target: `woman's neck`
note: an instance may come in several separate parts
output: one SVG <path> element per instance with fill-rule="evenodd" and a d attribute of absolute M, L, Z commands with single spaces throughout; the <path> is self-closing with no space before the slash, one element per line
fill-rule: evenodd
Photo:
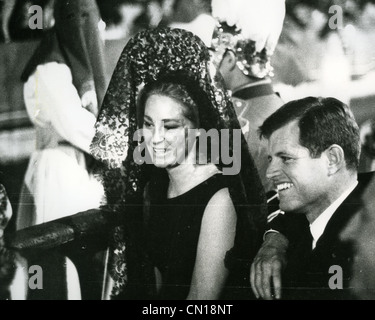
<path fill-rule="evenodd" d="M 190 190 L 202 182 L 221 171 L 213 164 L 198 165 L 194 164 L 181 164 L 177 166 L 172 168 L 168 168 L 167 171 L 170 180 L 168 188 L 168 192 L 167 197 L 172 198 L 180 195 Z"/>

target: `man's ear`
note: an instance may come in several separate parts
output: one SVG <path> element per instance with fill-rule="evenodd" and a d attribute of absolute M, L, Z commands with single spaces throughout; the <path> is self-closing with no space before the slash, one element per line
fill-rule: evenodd
<path fill-rule="evenodd" d="M 327 148 L 324 152 L 328 160 L 328 171 L 329 175 L 333 175 L 334 174 L 338 171 L 346 166 L 345 155 L 343 150 L 339 145 L 335 144 L 334 144 Z"/>
<path fill-rule="evenodd" d="M 237 60 L 235 55 L 233 51 L 229 50 L 227 50 L 222 60 L 222 66 L 226 65 L 225 66 L 225 68 L 230 71 L 232 71 L 236 68 L 236 64 Z"/>

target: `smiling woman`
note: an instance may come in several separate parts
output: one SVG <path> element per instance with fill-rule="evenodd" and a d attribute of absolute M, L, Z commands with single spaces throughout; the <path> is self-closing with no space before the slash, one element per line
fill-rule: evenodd
<path fill-rule="evenodd" d="M 140 103 L 145 104 L 139 106 L 143 110 L 144 108 L 143 128 L 149 131 L 145 140 L 148 150 L 156 166 L 161 167 L 167 167 L 183 163 L 181 162 L 195 163 L 195 153 L 191 150 L 195 140 L 189 129 L 195 129 L 199 126 L 198 110 L 197 105 L 189 95 L 184 86 L 178 84 L 158 82 L 159 83 L 146 87 L 141 95 Z"/>
<path fill-rule="evenodd" d="M 131 39 L 120 58 L 108 89 L 96 126 L 96 135 L 91 146 L 92 154 L 106 164 L 101 172 L 110 209 L 120 213 L 124 222 L 114 233 L 110 249 L 107 282 L 105 298 L 141 299 L 149 298 L 166 299 L 191 299 L 252 298 L 247 276 L 250 262 L 260 241 L 266 218 L 264 191 L 243 136 L 239 136 L 240 152 L 233 152 L 234 139 L 229 139 L 228 150 L 235 159 L 240 158 L 241 172 L 233 175 L 224 175 L 226 165 L 219 154 L 218 159 L 212 159 L 207 154 L 205 163 L 195 162 L 199 129 L 220 131 L 225 129 L 232 138 L 235 130 L 241 130 L 233 107 L 217 76 L 210 73 L 210 57 L 207 48 L 199 38 L 187 31 L 166 28 L 144 31 Z M 143 137 L 147 152 L 151 153 L 152 162 L 139 162 L 133 155 L 143 141 L 132 140 L 141 127 L 145 133 Z M 218 134 L 219 146 L 223 137 Z M 197 134 L 188 134 L 191 130 Z"/>
<path fill-rule="evenodd" d="M 150 131 L 145 136 L 145 141 L 156 168 L 165 168 L 168 176 L 166 184 L 156 182 L 150 187 L 151 197 L 150 214 L 146 237 L 151 259 L 161 277 L 158 287 L 158 294 L 165 299 L 203 298 L 208 299 L 218 298 L 227 277 L 227 271 L 223 263 L 226 253 L 233 246 L 237 219 L 226 181 L 223 177 L 221 170 L 212 163 L 196 164 L 195 136 L 187 133 L 188 129 L 198 129 L 199 122 L 198 105 L 186 87 L 176 79 L 154 83 L 145 87 L 141 100 L 145 103 L 139 107 L 144 110 L 143 129 Z M 222 203 L 222 208 L 216 207 Z"/>

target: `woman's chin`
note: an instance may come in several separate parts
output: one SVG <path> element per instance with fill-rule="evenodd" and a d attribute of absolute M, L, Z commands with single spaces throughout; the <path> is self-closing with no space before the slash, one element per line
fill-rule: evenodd
<path fill-rule="evenodd" d="M 153 160 L 154 165 L 159 168 L 166 168 L 174 164 L 172 163 L 174 162 L 168 161 L 165 157 L 159 156 L 155 156 Z"/>
<path fill-rule="evenodd" d="M 174 160 L 175 161 L 167 161 L 164 159 L 162 160 L 161 158 L 160 160 L 156 159 L 154 161 L 154 165 L 158 168 L 172 169 L 173 168 L 177 167 L 179 165 L 178 161 Z"/>

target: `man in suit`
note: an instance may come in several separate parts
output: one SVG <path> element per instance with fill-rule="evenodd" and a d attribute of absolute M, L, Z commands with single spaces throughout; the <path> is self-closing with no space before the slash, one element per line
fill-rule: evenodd
<path fill-rule="evenodd" d="M 369 180 L 368 176 L 358 179 L 357 171 L 360 151 L 359 132 L 358 126 L 349 108 L 337 99 L 309 97 L 287 103 L 269 117 L 260 128 L 260 135 L 268 140 L 269 165 L 267 171 L 267 176 L 278 190 L 280 208 L 284 214 L 278 216 L 270 222 L 270 230 L 266 233 L 264 243 L 253 263 L 251 270 L 252 287 L 256 296 L 268 299 L 276 298 L 293 299 L 351 299 L 353 294 L 348 289 L 351 276 L 351 264 L 353 256 L 352 244 L 340 240 L 340 234 L 360 206 L 360 195 Z"/>

